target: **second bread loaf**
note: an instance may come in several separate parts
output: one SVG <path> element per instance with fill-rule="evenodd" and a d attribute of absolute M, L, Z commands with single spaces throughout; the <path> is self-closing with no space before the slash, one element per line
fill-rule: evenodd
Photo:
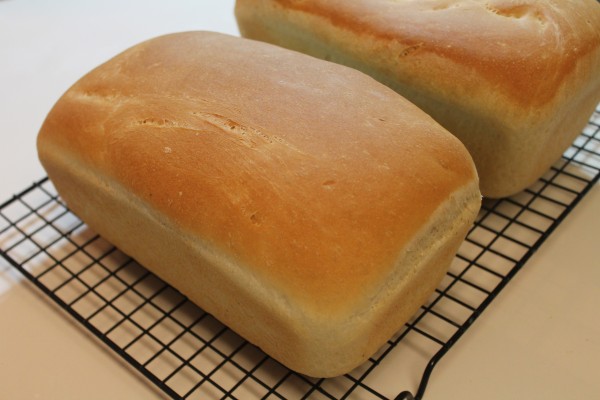
<path fill-rule="evenodd" d="M 504 197 L 523 190 L 547 171 L 585 127 L 600 98 L 600 3 L 595 0 L 421 0 L 237 0 L 236 13 L 240 30 L 244 36 L 276 44 L 359 69 L 392 88 L 425 111 L 463 142 L 473 157 L 479 173 L 483 196 Z"/>

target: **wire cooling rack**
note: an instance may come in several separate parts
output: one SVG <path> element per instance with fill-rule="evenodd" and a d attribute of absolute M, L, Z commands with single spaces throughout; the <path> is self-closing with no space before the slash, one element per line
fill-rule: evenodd
<path fill-rule="evenodd" d="M 303 398 L 322 399 L 421 399 L 433 368 L 586 193 L 600 177 L 600 110 L 597 109 L 587 127 L 559 161 L 532 187 L 511 198 L 484 202 L 481 212 L 454 260 L 446 277 L 431 297 L 397 335 L 363 365 L 345 376 L 331 379 L 311 379 L 288 370 L 247 342 L 93 232 L 69 211 L 48 179 L 42 179 L 0 206 L 0 255 L 51 299 L 172 398 L 197 399 Z"/>

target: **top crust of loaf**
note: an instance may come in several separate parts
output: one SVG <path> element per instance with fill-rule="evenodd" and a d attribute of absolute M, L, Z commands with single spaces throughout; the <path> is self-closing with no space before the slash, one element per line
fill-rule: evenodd
<path fill-rule="evenodd" d="M 272 0 L 287 13 L 302 13 L 322 18 L 332 25 L 359 36 L 369 38 L 370 44 L 395 47 L 399 58 L 427 53 L 445 61 L 439 70 L 433 68 L 430 75 L 437 81 L 447 75 L 444 71 L 447 61 L 480 76 L 515 102 L 517 107 L 539 107 L 554 99 L 556 91 L 571 73 L 580 59 L 597 50 L 600 45 L 600 6 L 596 0 L 534 0 L 522 1 L 500 0 L 426 0 L 420 1 L 398 0 L 310 0 Z M 259 4 L 265 0 L 238 0 L 238 3 Z M 441 91 L 445 86 L 436 85 Z M 469 89 L 468 81 L 465 89 Z"/>
<path fill-rule="evenodd" d="M 49 152 L 62 152 L 119 183 L 183 230 L 199 236 L 212 247 L 247 266 L 259 279 L 283 290 L 292 299 L 326 318 L 332 312 L 350 310 L 386 277 L 402 249 L 451 195 L 478 181 L 471 158 L 461 143 L 416 107 L 361 72 L 259 42 L 212 33 L 191 32 L 165 36 L 135 46 L 89 73 L 68 91 L 49 114 L 37 140 L 42 162 Z"/>

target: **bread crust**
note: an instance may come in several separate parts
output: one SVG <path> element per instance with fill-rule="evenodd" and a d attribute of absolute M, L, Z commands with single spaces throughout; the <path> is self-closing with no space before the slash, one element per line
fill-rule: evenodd
<path fill-rule="evenodd" d="M 66 92 L 50 112 L 38 136 L 38 152 L 43 165 L 69 207 L 91 227 L 212 314 L 290 368 L 314 376 L 330 376 L 347 372 L 374 352 L 409 318 L 437 285 L 481 204 L 474 165 L 464 146 L 419 109 L 364 74 L 345 67 L 258 42 L 207 32 L 186 32 L 152 39 L 128 50 L 89 73 Z M 386 326 L 377 333 L 371 328 L 377 324 Z M 400 300 L 402 312 L 391 312 Z"/>
<path fill-rule="evenodd" d="M 460 139 L 470 151 L 478 168 L 483 195 L 491 197 L 504 197 L 518 192 L 539 178 L 562 153 L 585 126 L 600 98 L 600 8 L 596 0 L 559 1 L 523 0 L 468 1 L 433 0 L 417 1 L 365 0 L 310 0 L 237 0 L 236 14 L 241 32 L 244 36 L 273 43 L 357 68 L 389 86 L 420 107 Z"/>

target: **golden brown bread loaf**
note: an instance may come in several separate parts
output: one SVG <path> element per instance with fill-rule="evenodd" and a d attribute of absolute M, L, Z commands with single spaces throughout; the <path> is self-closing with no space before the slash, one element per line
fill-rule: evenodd
<path fill-rule="evenodd" d="M 425 111 L 462 141 L 473 157 L 478 170 L 483 196 L 502 197 L 519 192 L 541 176 L 582 131 L 600 98 L 600 4 L 595 0 L 421 0 L 236 0 L 236 17 L 243 36 L 272 43 L 356 68 L 388 85 Z"/>
<path fill-rule="evenodd" d="M 39 156 L 50 177 L 70 208 L 88 225 L 264 351 L 292 369 L 315 377 L 344 374 L 368 358 L 408 320 L 435 289 L 476 215 L 481 201 L 476 172 L 469 154 L 460 142 L 416 107 L 386 87 L 358 71 L 263 43 L 209 32 L 188 32 L 160 37 L 135 46 L 87 74 L 63 95 L 48 115 L 38 137 Z"/>

